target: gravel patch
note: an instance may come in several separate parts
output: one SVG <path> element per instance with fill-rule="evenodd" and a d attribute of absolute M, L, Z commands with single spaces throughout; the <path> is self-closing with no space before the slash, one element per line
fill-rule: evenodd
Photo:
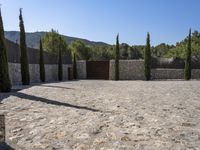
<path fill-rule="evenodd" d="M 19 86 L 14 87 L 14 91 L 8 94 L 0 93 L 0 114 L 5 114 L 6 120 L 6 143 L 17 150 L 104 150 L 110 149 L 117 150 L 147 149 L 145 150 L 186 149 L 200 149 L 200 81 L 116 81 L 106 81 L 84 80 L 82 81 L 65 82 L 30 86 L 24 87 Z"/>

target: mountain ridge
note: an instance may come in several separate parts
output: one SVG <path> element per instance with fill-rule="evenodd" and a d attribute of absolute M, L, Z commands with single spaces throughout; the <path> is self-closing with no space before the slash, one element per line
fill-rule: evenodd
<path fill-rule="evenodd" d="M 26 32 L 26 37 L 27 47 L 38 49 L 39 48 L 39 44 L 40 38 L 43 38 L 47 32 L 43 31 L 39 31 L 37 32 Z M 62 35 L 65 39 L 67 43 L 67 44 L 71 44 L 72 42 L 76 40 L 80 40 L 84 42 L 86 45 L 95 46 L 106 46 L 110 45 L 104 42 L 98 41 L 91 41 L 86 39 L 75 37 L 68 36 L 64 35 Z M 19 43 L 20 33 L 19 31 L 5 31 L 5 38 L 15 43 Z"/>

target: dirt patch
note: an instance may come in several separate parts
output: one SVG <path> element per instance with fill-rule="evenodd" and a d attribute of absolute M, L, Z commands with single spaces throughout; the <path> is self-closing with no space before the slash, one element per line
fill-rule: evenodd
<path fill-rule="evenodd" d="M 165 149 L 200 149 L 200 99 L 200 81 L 152 81 L 148 82 L 142 81 L 90 81 L 80 81 L 56 83 L 52 84 L 36 85 L 28 88 L 14 87 L 22 90 L 6 94 L 1 94 L 0 114 L 5 114 L 6 118 L 6 143 L 16 149 L 27 149 L 31 150 L 40 149 L 49 150 L 56 149 L 60 150 L 81 149 L 85 150 L 92 149 L 114 149 L 118 150 L 125 149 L 152 149 L 156 150 Z"/>

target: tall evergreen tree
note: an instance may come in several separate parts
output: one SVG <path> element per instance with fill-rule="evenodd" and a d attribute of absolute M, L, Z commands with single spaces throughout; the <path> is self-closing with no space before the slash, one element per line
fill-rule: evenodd
<path fill-rule="evenodd" d="M 76 57 L 76 53 L 74 51 L 73 56 L 73 75 L 74 79 L 77 79 L 77 68 Z"/>
<path fill-rule="evenodd" d="M 59 52 L 58 61 L 58 77 L 59 81 L 62 81 L 63 79 L 63 70 L 62 57 L 62 47 L 60 44 L 59 48 Z M 60 37 L 60 42 L 61 40 L 61 35 Z"/>
<path fill-rule="evenodd" d="M 9 76 L 8 63 L 7 49 L 6 46 L 5 42 L 4 31 L 3 22 L 1 14 L 1 8 L 0 10 L 0 92 L 10 92 L 11 88 L 11 84 Z"/>
<path fill-rule="evenodd" d="M 145 50 L 144 61 L 145 73 L 145 77 L 147 81 L 151 79 L 151 50 L 150 39 L 150 35 L 148 32 L 147 34 L 146 46 Z"/>
<path fill-rule="evenodd" d="M 40 68 L 40 78 L 41 82 L 45 82 L 45 71 L 44 60 L 43 51 L 43 47 L 41 39 L 40 40 L 40 62 L 39 60 Z"/>
<path fill-rule="evenodd" d="M 22 14 L 22 9 L 20 9 L 20 16 L 19 14 L 20 26 L 19 24 L 20 28 L 20 43 L 21 55 L 20 59 L 21 63 L 21 70 L 22 84 L 25 85 L 29 85 L 30 83 L 29 67 L 28 60 L 27 49 L 26 42 L 26 38 L 24 24 Z"/>
<path fill-rule="evenodd" d="M 185 67 L 184 73 L 186 74 L 184 74 L 185 80 L 190 80 L 191 78 L 191 49 L 192 51 L 191 44 L 191 29 L 189 30 L 188 43 L 186 52 Z"/>
<path fill-rule="evenodd" d="M 119 80 L 119 57 L 120 53 L 119 50 L 120 52 L 119 43 L 119 35 L 118 33 L 116 40 L 116 45 L 115 58 L 115 79 L 116 81 Z"/>

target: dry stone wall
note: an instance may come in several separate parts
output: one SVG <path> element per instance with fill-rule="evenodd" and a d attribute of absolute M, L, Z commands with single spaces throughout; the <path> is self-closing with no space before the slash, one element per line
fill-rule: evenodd
<path fill-rule="evenodd" d="M 159 79 L 157 80 L 161 79 L 159 80 L 164 79 L 184 79 L 184 69 L 152 69 L 151 71 L 152 79 Z M 192 79 L 200 79 L 200 69 L 192 69 L 191 76 Z"/>
<path fill-rule="evenodd" d="M 120 80 L 143 80 L 145 79 L 144 72 L 144 61 L 142 60 L 120 60 L 119 63 L 119 76 Z M 115 76 L 115 62 L 116 61 L 112 60 L 110 62 L 110 68 L 109 73 L 110 71 L 109 76 L 110 80 L 114 80 Z"/>
<path fill-rule="evenodd" d="M 151 78 L 154 79 L 161 79 L 159 80 L 164 79 L 183 79 L 184 77 L 184 70 L 182 69 L 152 69 L 151 72 Z"/>
<path fill-rule="evenodd" d="M 200 79 L 200 69 L 193 69 L 192 71 L 191 78 L 194 79 Z"/>
<path fill-rule="evenodd" d="M 119 63 L 119 76 L 120 80 L 143 80 L 145 79 L 144 72 L 144 61 L 142 60 L 120 60 Z M 173 79 L 184 79 L 184 69 L 152 69 L 151 71 L 151 75 L 152 79 L 158 80 Z M 115 62 L 116 61 L 112 60 L 110 62 L 110 75 L 109 73 L 110 80 L 114 80 L 115 74 Z M 192 69 L 192 79 L 200 79 L 200 69 Z"/>

